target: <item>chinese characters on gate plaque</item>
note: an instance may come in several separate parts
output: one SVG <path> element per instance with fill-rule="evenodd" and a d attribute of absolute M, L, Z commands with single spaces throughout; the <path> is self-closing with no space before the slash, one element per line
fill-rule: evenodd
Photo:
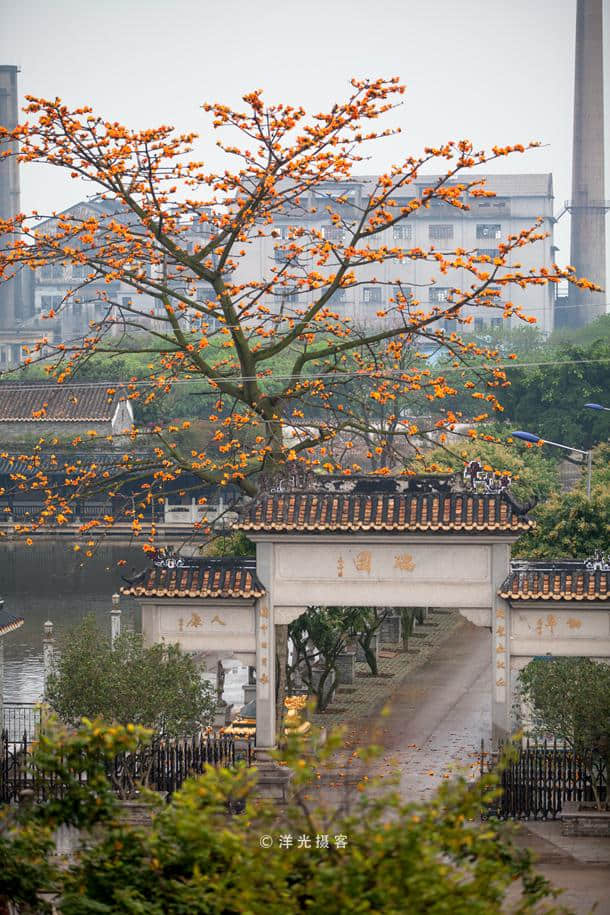
<path fill-rule="evenodd" d="M 370 550 L 362 550 L 355 555 L 352 560 L 352 565 L 355 572 L 369 575 L 374 569 L 373 557 Z M 405 552 L 393 555 L 393 569 L 403 572 L 409 572 L 415 570 L 415 563 L 411 554 Z M 337 578 L 343 578 L 345 573 L 346 566 L 346 562 L 342 555 L 338 555 L 336 562 Z"/>

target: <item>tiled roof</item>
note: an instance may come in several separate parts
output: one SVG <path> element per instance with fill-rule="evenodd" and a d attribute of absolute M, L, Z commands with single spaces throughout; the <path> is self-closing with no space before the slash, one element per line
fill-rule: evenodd
<path fill-rule="evenodd" d="M 32 453 L 0 452 L 0 475 L 17 474 L 32 476 L 39 471 L 49 474 L 60 474 L 64 476 L 69 469 L 73 467 L 88 469 L 93 465 L 101 471 L 108 469 L 118 471 L 122 463 L 122 452 L 91 450 L 53 451 L 37 451 L 32 448 Z M 129 451 L 130 460 L 126 470 L 132 469 L 137 462 L 141 466 L 156 466 L 155 456 L 153 452 Z"/>
<path fill-rule="evenodd" d="M 18 383 L 8 382 L 0 384 L 0 422 L 77 422 L 110 421 L 115 413 L 117 401 L 121 395 L 117 393 L 109 395 L 107 386 L 75 383 L 61 384 L 31 381 Z"/>
<path fill-rule="evenodd" d="M 236 527 L 247 532 L 363 532 L 456 531 L 520 532 L 530 528 L 533 522 L 518 514 L 513 505 L 504 495 L 444 492 L 395 492 L 343 493 L 315 492 L 283 492 L 264 495 L 253 501 L 246 509 Z"/>
<path fill-rule="evenodd" d="M 255 558 L 241 558 L 221 559 L 185 559 L 185 566 L 170 568 L 153 566 L 129 581 L 127 585 L 121 588 L 121 593 L 138 598 L 166 597 L 179 598 L 257 598 L 264 595 L 265 590 L 256 576 Z"/>
<path fill-rule="evenodd" d="M 610 601 L 610 572 L 606 569 L 588 569 L 584 560 L 574 561 L 552 562 L 546 561 L 513 563 L 510 573 L 501 586 L 498 596 L 511 600 L 572 601 Z"/>
<path fill-rule="evenodd" d="M 485 188 L 493 191 L 499 196 L 517 197 L 536 196 L 552 196 L 552 173 L 523 173 L 501 174 L 463 173 L 457 177 L 460 182 L 485 179 Z M 425 175 L 418 178 L 414 189 L 413 185 L 407 186 L 413 189 L 413 197 L 420 186 L 430 186 L 435 180 L 439 180 L 443 175 Z M 354 180 L 363 184 L 374 186 L 380 176 L 374 175 L 363 175 L 361 176 L 354 176 Z"/>
<path fill-rule="evenodd" d="M 24 619 L 13 615 L 9 613 L 2 608 L 2 603 L 0 600 L 0 637 L 5 635 L 21 627 L 24 623 Z"/>

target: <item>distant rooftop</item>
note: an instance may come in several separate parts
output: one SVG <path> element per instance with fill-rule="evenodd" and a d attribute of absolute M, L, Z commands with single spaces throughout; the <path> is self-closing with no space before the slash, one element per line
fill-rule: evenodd
<path fill-rule="evenodd" d="M 116 393 L 109 396 L 107 386 L 82 383 L 69 383 L 61 385 L 55 382 L 22 381 L 24 382 L 0 382 L 0 423 L 13 422 L 70 422 L 111 421 L 115 413 L 117 404 L 123 395 Z"/>
<path fill-rule="evenodd" d="M 485 188 L 494 192 L 499 196 L 520 196 L 549 197 L 553 195 L 552 173 L 529 173 L 489 174 L 476 171 L 472 173 L 461 173 L 448 183 L 463 183 L 478 180 L 485 179 Z M 413 193 L 422 186 L 428 186 L 442 175 L 420 174 L 413 184 L 406 186 L 405 191 L 407 197 L 411 188 Z M 363 185 L 372 185 L 377 179 L 377 175 L 354 176 L 353 180 Z"/>
<path fill-rule="evenodd" d="M 18 617 L 5 611 L 2 605 L 4 603 L 0 600 L 0 637 L 1 637 L 19 628 L 23 625 L 24 621 L 23 617 Z"/>

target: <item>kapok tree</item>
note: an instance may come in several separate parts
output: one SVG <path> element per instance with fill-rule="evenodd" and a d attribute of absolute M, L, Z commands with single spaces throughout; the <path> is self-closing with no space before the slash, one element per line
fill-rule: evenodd
<path fill-rule="evenodd" d="M 245 95 L 242 112 L 219 103 L 204 105 L 228 162 L 225 170 L 210 172 L 198 156 L 197 134 L 178 134 L 170 125 L 138 131 L 100 117 L 87 106 L 72 108 L 60 101 L 28 97 L 27 121 L 12 130 L 0 128 L 1 156 L 17 155 L 20 162 L 49 164 L 87 182 L 97 197 L 96 215 L 64 212 L 41 224 L 38 212 L 0 222 L 0 275 L 5 282 L 21 270 L 57 265 L 76 278 L 60 307 L 45 314 L 49 321 L 93 290 L 104 311 L 78 340 L 53 341 L 50 336 L 33 346 L 27 362 L 44 361 L 50 376 L 62 384 L 73 382 L 97 354 L 139 354 L 145 367 L 122 386 L 124 397 L 145 405 L 165 397 L 177 384 L 203 382 L 202 411 L 213 430 L 209 441 L 183 446 L 176 423 L 133 430 L 131 443 L 112 469 L 91 462 L 65 461 L 65 486 L 58 492 L 37 458 L 48 443 L 41 441 L 30 458 L 35 488 L 45 494 L 47 509 L 30 526 L 71 521 L 75 502 L 94 488 L 116 493 L 120 482 L 142 480 L 136 501 L 126 500 L 124 515 L 131 518 L 136 535 L 142 533 L 144 509 L 189 472 L 206 484 L 235 484 L 243 494 L 255 495 L 262 470 L 271 473 L 287 464 L 351 473 L 361 468 L 349 458 L 350 435 L 367 435 L 379 418 L 360 409 L 361 399 L 384 408 L 382 440 L 373 452 L 390 456 L 386 433 L 419 442 L 427 430 L 415 422 L 396 424 L 401 410 L 416 398 L 435 403 L 450 398 L 457 389 L 428 363 L 424 349 L 431 342 L 447 351 L 458 369 L 474 356 L 486 355 L 486 367 L 465 387 L 491 411 L 502 409 L 496 394 L 507 379 L 493 352 L 477 346 L 462 332 L 472 320 L 472 306 L 525 320 L 517 299 L 521 288 L 564 280 L 582 287 L 597 288 L 566 267 L 524 271 L 516 261 L 520 251 L 543 237 L 539 224 L 499 242 L 495 259 L 471 249 L 440 250 L 386 243 L 383 233 L 434 203 L 464 211 L 473 197 L 492 196 L 475 170 L 525 149 L 521 144 L 478 151 L 465 139 L 411 155 L 372 180 L 359 203 L 346 194 L 356 168 L 362 170 L 366 146 L 398 131 L 393 127 L 375 130 L 375 124 L 394 109 L 404 88 L 396 78 L 352 81 L 348 99 L 309 117 L 301 106 L 265 104 L 260 89 Z M 400 279 L 380 280 L 384 264 L 430 262 L 442 277 L 466 277 L 453 283 L 445 302 L 430 307 L 402 288 Z M 387 304 L 379 308 L 374 322 L 359 328 L 333 306 L 339 295 L 365 282 L 391 286 Z M 244 264 L 254 245 L 272 238 L 273 264 L 252 276 Z M 114 515 L 82 525 L 83 534 L 115 523 Z M 341 459 L 328 448 L 341 435 L 348 444 Z M 132 290 L 132 298 L 111 294 L 115 280 Z M 451 428 L 454 418 L 449 410 L 435 425 Z M 423 189 L 415 179 L 441 168 Z M 326 230 L 310 218 L 323 211 Z M 442 329 L 444 319 L 455 321 L 455 332 Z M 393 469 L 387 464 L 375 467 L 378 474 Z"/>

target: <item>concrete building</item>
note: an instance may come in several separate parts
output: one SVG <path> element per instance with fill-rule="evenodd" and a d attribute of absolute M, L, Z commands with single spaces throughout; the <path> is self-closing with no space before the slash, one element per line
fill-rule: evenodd
<path fill-rule="evenodd" d="M 525 274 L 533 267 L 549 267 L 555 260 L 552 174 L 523 174 L 519 175 L 488 175 L 486 188 L 496 193 L 492 198 L 468 198 L 469 210 L 460 210 L 434 200 L 428 209 L 420 209 L 403 222 L 380 234 L 373 244 L 428 249 L 433 246 L 441 252 L 459 248 L 496 257 L 499 242 L 532 226 L 538 216 L 543 220 L 541 228 L 548 235 L 545 239 L 522 249 L 508 260 L 508 267 L 520 263 Z M 394 260 L 360 268 L 358 275 L 364 284 L 336 295 L 332 309 L 361 323 L 380 322 L 377 312 L 385 306 L 400 284 L 403 292 L 419 299 L 425 308 L 443 304 L 452 287 L 467 289 L 472 281 L 464 269 L 441 275 L 434 264 L 408 260 L 401 263 Z M 300 209 L 277 219 L 276 224 L 280 237 L 287 238 L 290 226 L 305 226 L 320 230 L 334 241 L 343 241 L 343 230 L 331 224 L 325 208 L 330 202 L 346 221 L 352 219 L 375 188 L 375 176 L 363 176 L 340 183 L 323 185 L 303 201 Z M 244 282 L 268 278 L 285 257 L 284 252 L 277 249 L 278 238 L 253 238 L 236 272 L 237 282 Z M 549 334 L 554 326 L 555 285 L 510 288 L 502 297 L 522 306 L 526 314 L 536 317 L 540 329 Z M 463 313 L 473 315 L 472 330 L 483 331 L 487 326 L 503 324 L 501 314 L 486 308 L 474 308 Z M 294 305 L 306 304 L 308 298 L 295 289 L 286 289 L 284 296 L 269 295 L 265 304 L 277 311 L 283 303 Z M 434 181 L 434 176 L 424 176 L 395 198 L 398 206 L 404 206 Z M 345 198 L 345 204 L 336 203 L 338 197 Z"/>

